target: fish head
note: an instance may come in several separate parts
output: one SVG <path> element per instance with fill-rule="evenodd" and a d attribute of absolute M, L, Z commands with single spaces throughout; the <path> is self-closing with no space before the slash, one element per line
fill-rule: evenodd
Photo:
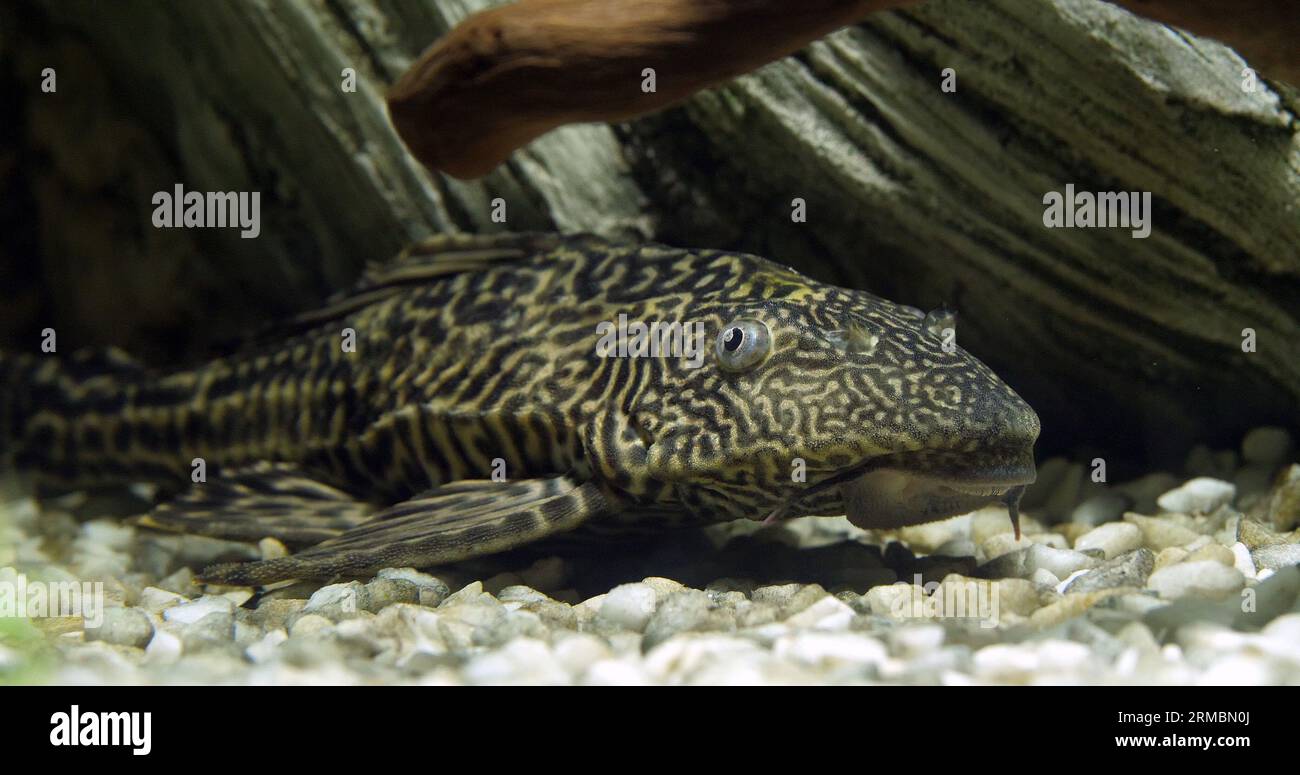
<path fill-rule="evenodd" d="M 683 361 L 664 362 L 651 390 L 631 409 L 647 444 L 650 475 L 671 486 L 677 501 L 692 512 L 753 519 L 842 514 L 861 527 L 886 528 L 944 519 L 996 502 L 1007 503 L 1015 521 L 1019 496 L 1035 476 L 1033 447 L 1041 426 L 1033 409 L 989 368 L 955 343 L 955 317 L 943 309 L 926 314 L 867 293 L 821 284 L 780 268 L 759 271 L 745 293 L 722 294 L 695 306 L 689 316 L 703 323 L 705 351 L 696 368 Z"/>

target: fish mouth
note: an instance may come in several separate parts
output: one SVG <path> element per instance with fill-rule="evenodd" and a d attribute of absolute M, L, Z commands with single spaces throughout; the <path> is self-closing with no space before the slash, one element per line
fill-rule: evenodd
<path fill-rule="evenodd" d="M 841 484 L 839 490 L 849 522 L 859 527 L 871 529 L 894 528 L 944 519 L 973 511 L 993 503 L 1002 503 L 1007 506 L 1015 532 L 1019 538 L 1018 505 L 1026 486 L 1035 480 L 1032 470 L 1011 477 L 1000 471 L 997 476 L 977 476 L 969 478 L 955 478 L 950 475 L 935 475 L 894 468 L 876 468 Z"/>
<path fill-rule="evenodd" d="M 797 499 L 806 503 L 811 499 L 823 502 L 838 500 L 844 514 L 852 524 L 865 529 L 889 529 L 945 519 L 973 511 L 993 503 L 1001 503 L 1007 506 L 1017 538 L 1020 534 L 1018 505 L 1025 488 L 1037 478 L 1031 449 L 989 455 L 965 454 L 966 462 L 956 458 L 922 463 L 913 456 L 901 455 L 885 456 L 840 472 L 807 488 Z M 969 465 L 969 458 L 983 458 L 976 468 Z"/>

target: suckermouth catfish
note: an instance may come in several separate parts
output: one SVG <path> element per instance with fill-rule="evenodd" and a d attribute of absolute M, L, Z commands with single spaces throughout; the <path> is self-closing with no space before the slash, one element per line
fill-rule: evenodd
<path fill-rule="evenodd" d="M 558 536 L 602 536 L 732 520 L 844 514 L 859 527 L 893 527 L 942 519 L 995 502 L 1007 503 L 1014 522 L 1020 493 L 1036 477 L 1032 451 L 1041 425 L 1034 411 L 984 364 L 944 339 L 952 319 L 812 280 L 769 260 L 731 252 L 614 243 L 591 235 L 439 236 L 364 274 L 357 287 L 282 325 L 274 337 L 193 368 L 153 372 L 118 354 L 94 357 L 29 354 L 0 356 L 0 452 L 48 480 L 74 486 L 149 481 L 177 494 L 137 521 L 148 527 L 241 540 L 275 537 L 296 552 L 287 557 L 207 568 L 199 578 L 216 583 L 255 585 L 290 578 L 363 576 L 389 566 L 429 566 L 486 555 Z M 621 319 L 656 324 L 656 342 L 638 335 L 619 353 L 601 346 L 602 332 Z M 701 332 L 705 357 L 686 357 L 679 332 Z M 202 458 L 206 481 L 195 480 L 196 460 Z"/>

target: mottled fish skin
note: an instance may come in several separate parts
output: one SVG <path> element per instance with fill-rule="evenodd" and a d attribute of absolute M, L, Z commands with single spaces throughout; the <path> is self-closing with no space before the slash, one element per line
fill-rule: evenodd
<path fill-rule="evenodd" d="M 49 479 L 76 486 L 146 480 L 179 489 L 189 485 L 192 459 L 204 458 L 212 475 L 258 463 L 293 463 L 319 481 L 375 504 L 394 503 L 445 483 L 490 477 L 499 458 L 510 480 L 566 474 L 599 484 L 625 506 L 626 521 L 653 512 L 692 522 L 845 512 L 839 488 L 827 486 L 804 498 L 810 486 L 857 467 L 883 464 L 944 478 L 1023 482 L 1040 424 L 1031 408 L 982 363 L 957 346 L 949 351 L 916 311 L 872 295 L 816 282 L 767 259 L 730 252 L 614 243 L 591 235 L 439 236 L 411 257 L 371 272 L 358 288 L 322 310 L 304 315 L 264 345 L 185 370 L 151 373 L 115 356 L 91 361 L 34 355 L 0 357 L 0 448 Z M 619 318 L 704 324 L 704 363 L 696 369 L 681 357 L 599 358 L 597 324 Z M 718 333 L 738 318 L 762 321 L 772 333 L 772 351 L 762 362 L 738 373 L 721 368 L 713 348 Z M 344 328 L 356 331 L 355 353 L 340 347 Z M 804 478 L 792 475 L 802 460 Z"/>

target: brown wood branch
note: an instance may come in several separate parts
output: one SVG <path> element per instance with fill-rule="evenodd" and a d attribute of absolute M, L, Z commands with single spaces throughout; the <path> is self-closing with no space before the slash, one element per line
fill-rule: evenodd
<path fill-rule="evenodd" d="M 522 145 L 563 124 L 587 121 L 617 122 L 665 108 L 697 92 L 792 53 L 813 40 L 877 11 L 914 4 L 919 0 L 524 0 L 471 16 L 424 52 L 388 92 L 388 107 L 394 126 L 414 155 L 429 167 L 464 179 L 484 175 Z M 1224 41 L 1238 50 L 1266 75 L 1300 83 L 1296 42 L 1300 4 L 1290 0 L 1114 0 L 1134 12 Z M 655 90 L 643 91 L 646 68 L 654 70 Z"/>
<path fill-rule="evenodd" d="M 917 0 L 635 0 L 525 0 L 473 15 L 424 52 L 389 91 L 388 104 L 393 123 L 412 152 L 427 166 L 461 178 L 481 176 L 502 162 L 513 150 L 561 124 L 588 121 L 620 121 L 667 107 L 700 90 L 762 66 L 875 11 L 911 4 Z M 643 91 L 646 67 L 654 70 L 654 91 Z"/>

